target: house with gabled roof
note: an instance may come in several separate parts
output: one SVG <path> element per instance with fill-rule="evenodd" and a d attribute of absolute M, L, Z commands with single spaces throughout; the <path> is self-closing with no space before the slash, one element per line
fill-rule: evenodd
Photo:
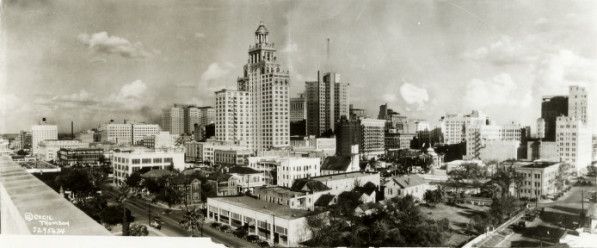
<path fill-rule="evenodd" d="M 429 184 L 429 182 L 425 180 L 421 177 L 417 175 L 402 175 L 389 178 L 385 183 L 384 193 L 385 199 L 388 199 L 396 197 L 403 197 L 407 195 L 410 195 L 419 200 L 422 201 L 424 195 L 427 190 L 434 190 L 436 187 Z"/>

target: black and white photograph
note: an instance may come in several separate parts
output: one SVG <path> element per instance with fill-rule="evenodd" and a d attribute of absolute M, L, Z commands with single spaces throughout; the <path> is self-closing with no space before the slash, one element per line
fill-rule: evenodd
<path fill-rule="evenodd" d="M 0 247 L 215 247 L 219 248 L 300 247 L 555 247 L 560 248 L 597 247 L 597 100 L 597 1 L 587 0 L 77 0 L 0 0 Z"/>

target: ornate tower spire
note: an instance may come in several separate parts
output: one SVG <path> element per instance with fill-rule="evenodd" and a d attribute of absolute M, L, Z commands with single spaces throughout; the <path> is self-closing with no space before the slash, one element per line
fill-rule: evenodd
<path fill-rule="evenodd" d="M 269 32 L 263 23 L 261 21 L 256 31 L 255 32 L 255 42 L 258 44 L 267 43 L 267 36 L 269 33 Z"/>

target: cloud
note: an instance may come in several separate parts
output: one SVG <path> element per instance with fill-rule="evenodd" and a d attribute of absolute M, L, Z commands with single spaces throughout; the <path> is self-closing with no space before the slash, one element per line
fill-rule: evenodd
<path fill-rule="evenodd" d="M 534 81 L 535 87 L 540 90 L 540 93 L 547 94 L 554 94 L 558 92 L 566 91 L 567 86 L 574 84 L 593 84 L 597 82 L 597 60 L 582 57 L 567 49 L 563 49 L 554 53 L 546 54 L 539 59 L 533 67 Z"/>
<path fill-rule="evenodd" d="M 80 34 L 78 35 L 78 39 L 82 44 L 86 45 L 89 49 L 95 53 L 100 54 L 115 54 L 125 58 L 146 58 L 154 55 L 150 52 L 146 51 L 142 43 L 138 42 L 133 44 L 127 39 L 115 36 L 110 36 L 106 31 L 95 33 L 90 35 L 86 33 Z"/>
<path fill-rule="evenodd" d="M 464 95 L 464 102 L 467 107 L 475 109 L 483 109 L 493 107 L 509 107 L 513 106 L 520 107 L 527 107 L 531 103 L 532 97 L 530 93 L 531 89 L 515 82 L 509 74 L 503 73 L 488 79 L 473 79 L 466 85 L 466 89 Z"/>
<path fill-rule="evenodd" d="M 211 63 L 206 70 L 201 74 L 199 84 L 197 88 L 200 89 L 207 89 L 208 91 L 212 91 L 216 90 L 220 88 L 226 88 L 222 85 L 226 85 L 229 81 L 224 79 L 226 76 L 230 76 L 234 67 L 232 63 L 226 62 L 224 63 Z"/>
<path fill-rule="evenodd" d="M 298 45 L 297 43 L 293 41 L 289 41 L 284 47 L 284 48 L 280 50 L 283 53 L 293 53 L 298 51 Z"/>
<path fill-rule="evenodd" d="M 195 38 L 200 39 L 205 38 L 206 36 L 204 33 L 200 32 L 195 32 L 194 35 Z"/>
<path fill-rule="evenodd" d="M 533 51 L 534 47 L 530 49 L 527 45 L 531 43 L 531 35 L 526 38 L 530 40 L 514 40 L 509 36 L 502 36 L 500 39 L 486 46 L 483 46 L 473 50 L 465 52 L 463 56 L 466 59 L 477 61 L 487 61 L 495 65 L 507 65 L 525 63 L 531 62 L 535 59 L 536 55 Z"/>
<path fill-rule="evenodd" d="M 146 84 L 142 80 L 137 80 L 130 83 L 123 85 L 118 92 L 110 95 L 106 104 L 119 106 L 125 109 L 132 110 L 139 109 L 146 105 L 145 101 L 149 98 L 146 96 L 147 88 Z"/>
<path fill-rule="evenodd" d="M 384 102 L 393 103 L 397 101 L 398 100 L 398 96 L 397 98 L 396 94 L 392 93 L 387 93 L 382 95 L 382 100 L 383 98 Z"/>
<path fill-rule="evenodd" d="M 74 93 L 65 95 L 55 96 L 49 101 L 56 104 L 61 103 L 67 103 L 83 105 L 90 105 L 98 103 L 98 100 L 94 99 L 93 98 L 88 92 L 84 90 L 80 90 L 78 93 Z"/>
<path fill-rule="evenodd" d="M 426 89 L 424 88 L 418 87 L 412 84 L 409 83 L 405 83 L 401 85 L 400 90 L 400 94 L 406 103 L 411 104 L 416 104 L 420 106 L 418 107 L 422 107 L 429 99 L 429 95 Z"/>

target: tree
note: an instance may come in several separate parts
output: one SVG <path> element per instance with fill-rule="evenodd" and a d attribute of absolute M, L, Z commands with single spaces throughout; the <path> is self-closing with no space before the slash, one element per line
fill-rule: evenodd
<path fill-rule="evenodd" d="M 21 156 L 25 156 L 29 154 L 25 151 L 26 150 L 21 149 L 17 151 L 16 154 Z"/>
<path fill-rule="evenodd" d="M 458 168 L 449 172 L 448 174 L 453 180 L 458 181 L 469 181 L 475 184 L 479 184 L 479 181 L 487 177 L 487 169 L 477 164 L 478 163 L 465 162 Z"/>
<path fill-rule="evenodd" d="M 61 171 L 60 175 L 55 179 L 57 185 L 62 187 L 66 190 L 70 190 L 72 192 L 73 196 L 77 202 L 82 201 L 87 197 L 95 194 L 98 188 L 94 186 L 90 178 L 89 174 L 86 169 L 80 168 L 66 168 Z"/>
<path fill-rule="evenodd" d="M 201 210 L 199 208 L 195 207 L 190 207 L 185 204 L 185 206 L 182 219 L 180 222 L 181 225 L 191 232 L 194 237 L 196 233 L 196 232 L 200 230 L 201 231 L 200 235 L 203 236 L 203 228 L 202 228 L 204 223 L 205 217 Z"/>
<path fill-rule="evenodd" d="M 442 202 L 444 197 L 443 196 L 443 192 L 439 189 L 435 189 L 437 190 L 427 190 L 424 194 L 424 199 L 429 205 L 433 206 L 437 204 Z"/>
<path fill-rule="evenodd" d="M 106 208 L 102 209 L 100 216 L 101 222 L 110 225 L 115 225 L 121 223 L 122 223 L 122 211 L 120 207 L 118 206 L 107 206 Z M 133 221 L 130 219 L 129 217 L 129 221 Z"/>
<path fill-rule="evenodd" d="M 130 236 L 147 236 L 149 233 L 147 227 L 147 226 L 139 224 L 134 223 L 130 225 Z"/>
<path fill-rule="evenodd" d="M 354 214 L 354 212 L 357 206 L 361 204 L 360 199 L 361 194 L 355 191 L 346 191 L 338 195 L 338 199 L 337 201 L 335 210 L 339 211 L 337 212 L 336 212 L 339 216 L 351 218 Z"/>
<path fill-rule="evenodd" d="M 142 179 L 140 171 L 134 171 L 130 176 L 126 178 L 125 183 L 130 187 L 140 187 L 141 185 Z"/>
<path fill-rule="evenodd" d="M 571 164 L 569 163 L 564 162 L 562 163 L 561 163 L 558 169 L 558 171 L 554 179 L 552 180 L 555 180 L 554 183 L 558 192 L 560 192 L 564 190 L 569 183 L 570 173 L 571 169 L 573 168 Z"/>
<path fill-rule="evenodd" d="M 119 205 L 122 210 L 122 223 L 123 229 L 122 227 L 123 236 L 129 236 L 129 220 L 130 212 L 126 207 L 126 202 L 130 199 L 137 195 L 137 190 L 134 188 L 132 188 L 125 184 L 122 184 L 117 190 L 116 195 L 116 199 Z"/>
<path fill-rule="evenodd" d="M 493 218 L 495 223 L 500 223 L 510 216 L 517 209 L 518 205 L 518 200 L 513 197 L 509 195 L 497 198 L 493 198 L 492 204 L 491 204 L 489 212 L 491 217 Z"/>
<path fill-rule="evenodd" d="M 421 213 L 412 196 L 407 196 L 402 198 L 393 198 L 388 200 L 385 206 L 379 203 L 374 203 L 372 207 L 374 211 L 369 214 L 358 217 L 353 215 L 348 222 L 346 217 L 339 215 L 340 211 L 332 211 L 327 214 L 322 214 L 308 217 L 307 222 L 313 233 L 314 237 L 308 244 L 319 246 L 436 246 L 441 246 L 447 236 L 442 232 L 447 232 L 449 228 L 449 220 L 435 221 L 428 219 Z M 332 209 L 338 208 L 335 205 Z"/>
<path fill-rule="evenodd" d="M 98 222 L 101 222 L 101 213 L 103 209 L 107 207 L 107 202 L 105 198 L 99 195 L 95 195 L 95 196 L 87 198 L 81 199 L 82 200 L 76 202 L 75 205 L 76 206 L 82 211 L 93 219 Z"/>
<path fill-rule="evenodd" d="M 498 166 L 493 176 L 492 177 L 492 181 L 499 185 L 501 189 L 502 197 L 510 196 L 510 189 L 511 185 L 515 184 L 517 188 L 521 187 L 524 179 L 524 175 L 517 172 L 513 166 Z"/>

